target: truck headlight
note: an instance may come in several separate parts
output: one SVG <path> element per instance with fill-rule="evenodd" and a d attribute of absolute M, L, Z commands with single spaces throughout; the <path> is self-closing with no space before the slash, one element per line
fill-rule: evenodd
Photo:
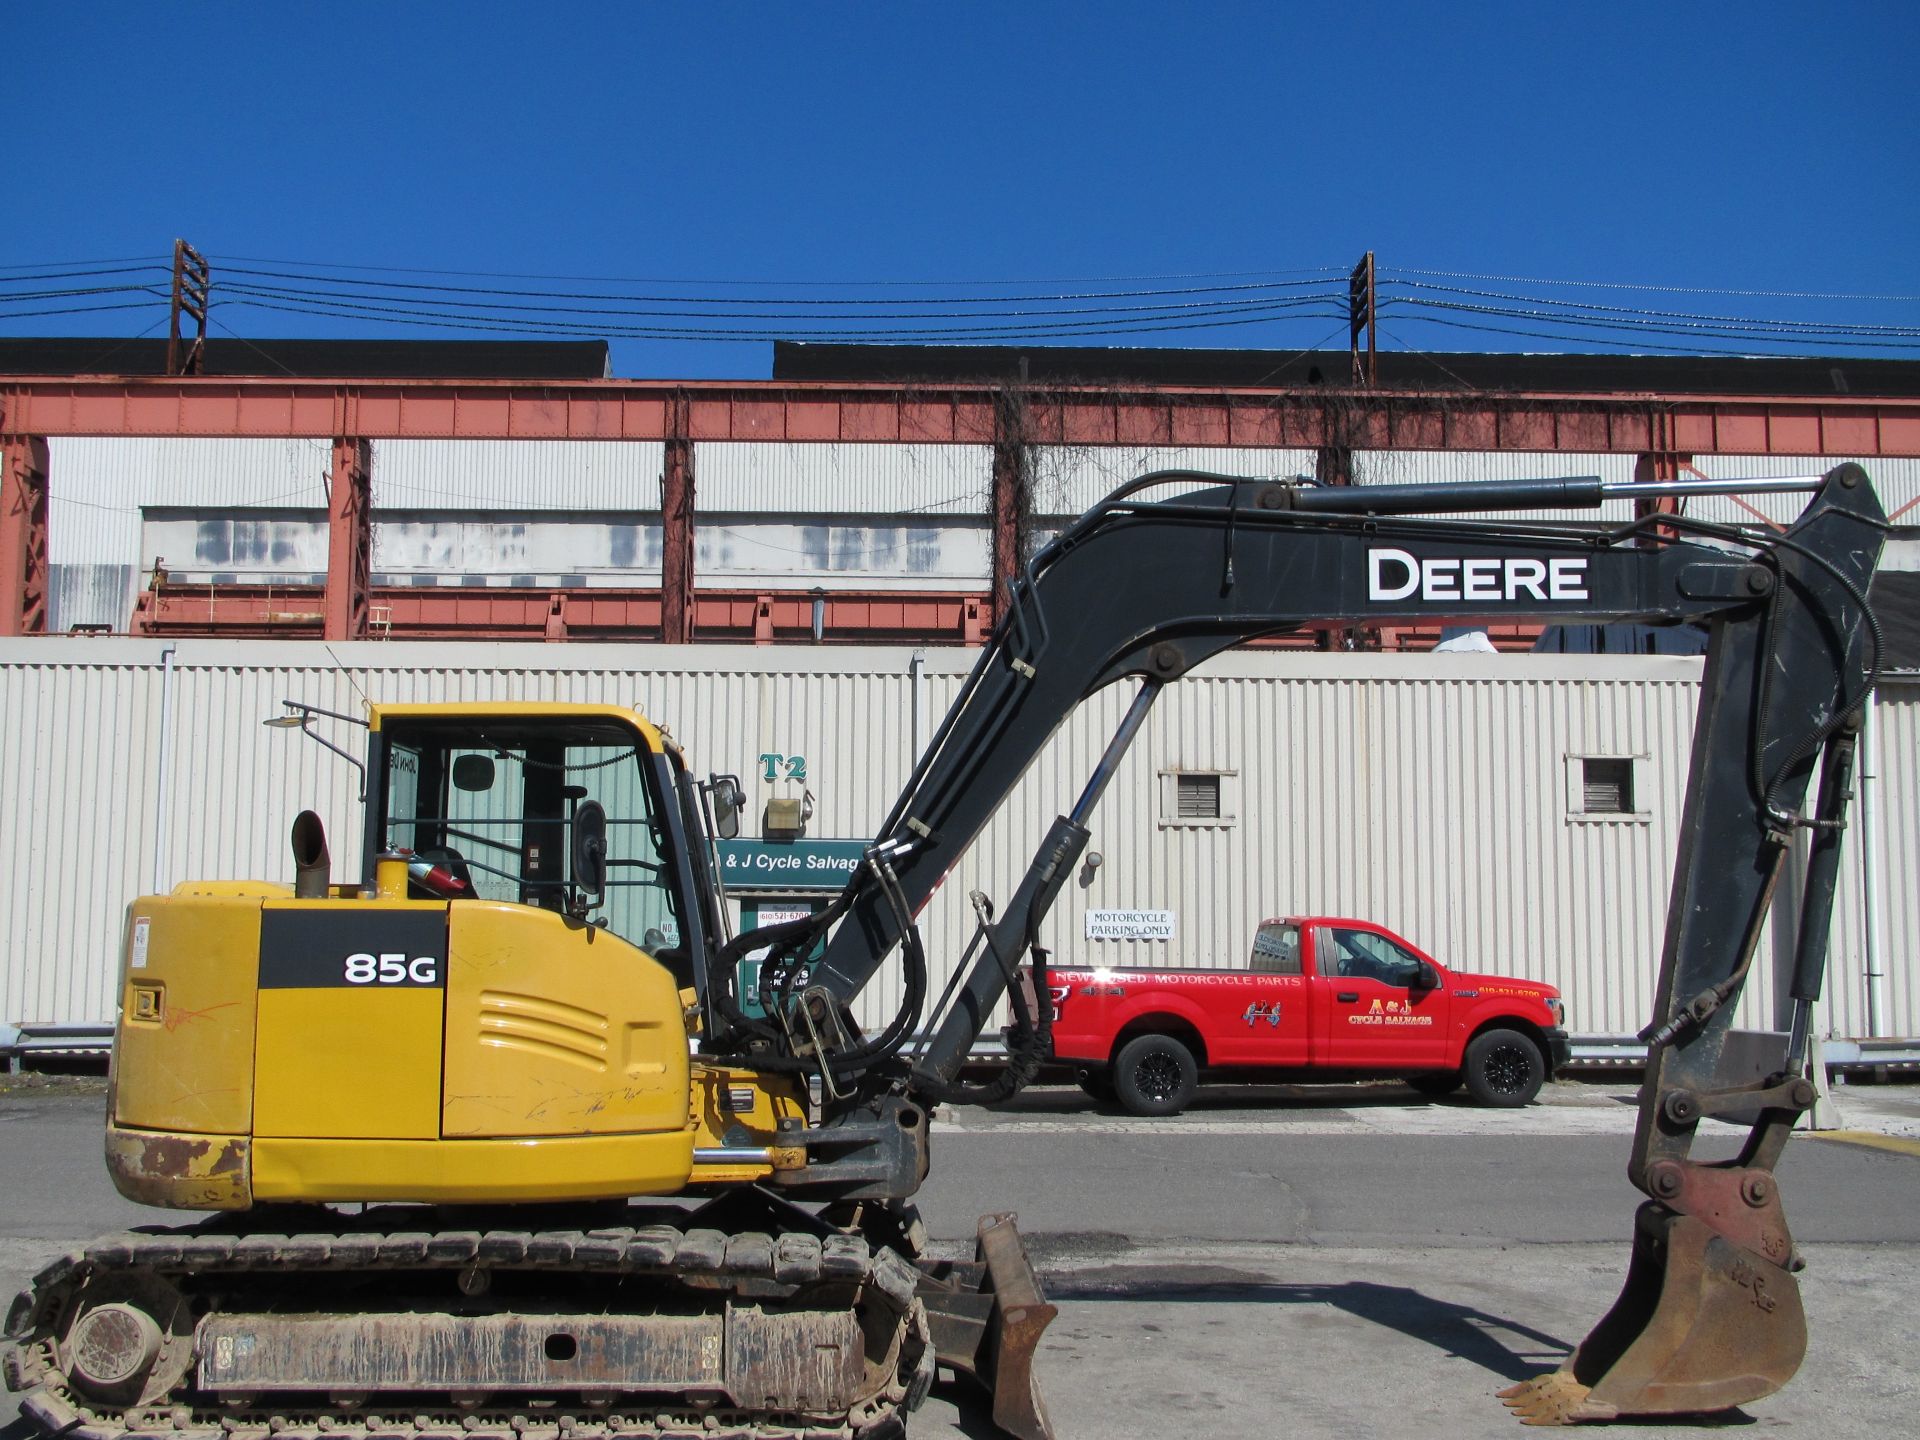
<path fill-rule="evenodd" d="M 1551 997 L 1546 1002 L 1550 1013 L 1556 1026 L 1564 1029 L 1565 1021 L 1565 1009 L 1564 1002 L 1559 997 Z"/>

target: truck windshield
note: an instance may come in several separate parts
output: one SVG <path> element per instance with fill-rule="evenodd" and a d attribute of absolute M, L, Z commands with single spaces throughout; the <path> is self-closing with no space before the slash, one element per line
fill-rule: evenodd
<path fill-rule="evenodd" d="M 422 898 L 473 898 L 507 901 L 558 910 L 578 901 L 570 872 L 572 825 L 581 803 L 594 799 L 606 810 L 607 876 L 598 912 L 612 930 L 651 952 L 681 944 L 681 917 L 659 809 L 641 751 L 629 734 L 492 735 L 424 730 L 389 735 L 382 839 L 387 846 L 414 852 L 412 891 Z"/>

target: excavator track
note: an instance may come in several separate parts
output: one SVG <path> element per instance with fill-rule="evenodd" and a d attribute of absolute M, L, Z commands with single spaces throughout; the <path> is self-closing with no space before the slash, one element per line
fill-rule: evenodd
<path fill-rule="evenodd" d="M 786 1233 L 659 1224 L 565 1231 L 339 1229 L 293 1235 L 237 1232 L 210 1227 L 107 1236 L 51 1262 L 11 1304 L 3 1375 L 29 1418 L 48 1434 L 82 1440 L 410 1440 L 554 1440 L 700 1436 L 704 1440 L 879 1440 L 898 1435 L 931 1386 L 936 1360 L 912 1262 L 858 1235 Z"/>

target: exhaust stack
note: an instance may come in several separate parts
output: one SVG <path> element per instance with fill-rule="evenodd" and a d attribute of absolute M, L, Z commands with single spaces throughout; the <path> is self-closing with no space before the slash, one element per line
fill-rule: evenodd
<path fill-rule="evenodd" d="M 330 888 L 330 858 L 323 823 L 318 815 L 310 810 L 303 810 L 294 821 L 290 836 L 295 868 L 295 897 L 304 899 L 327 898 Z"/>

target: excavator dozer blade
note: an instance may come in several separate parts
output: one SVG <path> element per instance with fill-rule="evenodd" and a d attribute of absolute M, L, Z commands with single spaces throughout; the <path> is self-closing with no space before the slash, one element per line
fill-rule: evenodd
<path fill-rule="evenodd" d="M 1033 1371 L 1034 1352 L 1058 1308 L 1045 1300 L 1011 1214 L 989 1214 L 979 1220 L 975 1263 L 967 1266 L 923 1262 L 918 1294 L 925 1304 L 938 1361 L 972 1378 L 989 1392 L 993 1422 L 1000 1430 L 1021 1440 L 1055 1440 Z"/>
<path fill-rule="evenodd" d="M 1759 1253 L 1729 1239 L 1699 1219 L 1649 1201 L 1637 1213 L 1632 1257 L 1624 1289 L 1609 1312 L 1558 1370 L 1500 1391 L 1500 1397 L 1525 1425 L 1560 1425 L 1638 1416 L 1712 1412 L 1774 1394 L 1795 1374 L 1806 1349 L 1806 1325 L 1797 1283 L 1792 1273 Z"/>

